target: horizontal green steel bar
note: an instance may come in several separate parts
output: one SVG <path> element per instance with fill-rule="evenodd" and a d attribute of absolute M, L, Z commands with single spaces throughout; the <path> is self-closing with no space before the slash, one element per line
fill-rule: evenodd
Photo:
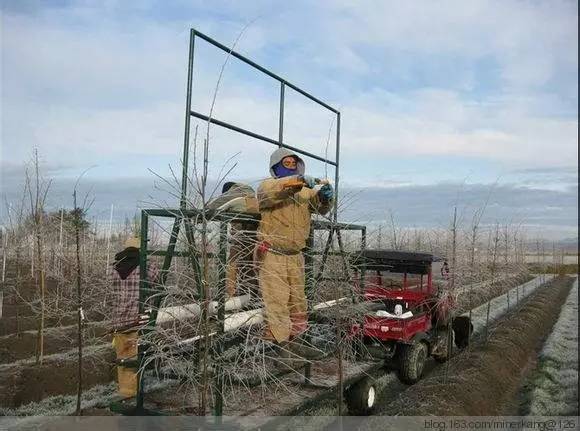
<path fill-rule="evenodd" d="M 298 148 L 280 142 L 280 141 L 261 135 L 228 123 L 192 110 L 190 114 L 195 117 L 204 121 L 207 121 L 211 123 L 234 131 L 256 139 L 289 149 L 295 152 L 309 157 L 334 166 L 338 166 L 337 162 L 325 158 Z"/>
<path fill-rule="evenodd" d="M 325 229 L 329 229 L 332 227 L 339 230 L 359 230 L 363 231 L 366 230 L 366 226 L 354 224 L 346 223 L 341 223 L 339 222 L 335 223 L 324 220 L 314 220 L 312 223 L 313 228 L 320 230 Z"/>
<path fill-rule="evenodd" d="M 161 250 L 148 250 L 147 253 L 148 255 L 159 256 L 164 256 L 168 255 L 167 251 Z M 189 257 L 190 253 L 186 251 L 173 251 L 170 256 L 183 257 Z M 209 257 L 213 257 L 216 255 L 213 253 L 208 251 L 207 256 Z M 194 254 L 200 256 L 201 254 L 199 251 Z"/>
<path fill-rule="evenodd" d="M 205 214 L 207 220 L 214 221 L 227 221 L 227 222 L 244 220 L 245 221 L 260 221 L 260 216 L 248 213 L 234 212 L 220 212 L 206 209 Z M 189 209 L 185 210 L 177 209 L 144 209 L 148 216 L 156 217 L 189 218 L 200 217 L 203 215 L 203 211 L 199 209 Z M 312 225 L 313 229 L 321 230 L 333 228 L 341 230 L 366 230 L 366 226 L 342 222 L 334 223 L 324 220 L 313 220 Z"/>
<path fill-rule="evenodd" d="M 352 251 L 348 252 L 348 251 L 343 252 L 337 251 L 330 251 L 326 253 L 328 256 L 332 256 L 353 255 L 360 255 L 361 251 L 359 250 L 355 250 L 357 251 Z M 322 255 L 325 253 L 322 251 L 313 251 L 309 253 L 316 256 L 318 255 Z"/>
<path fill-rule="evenodd" d="M 283 83 L 290 88 L 324 107 L 334 113 L 338 113 L 339 111 L 305 91 L 294 85 L 267 69 L 231 49 L 210 37 L 194 29 L 193 30 L 194 34 L 220 49 L 235 57 L 265 74 Z"/>
<path fill-rule="evenodd" d="M 148 216 L 155 217 L 180 218 L 186 218 L 190 219 L 196 217 L 201 217 L 204 213 L 201 209 L 145 209 L 143 210 Z M 227 212 L 210 210 L 206 210 L 205 215 L 206 219 L 213 221 L 229 221 L 236 220 L 234 221 L 245 220 L 249 221 L 254 220 L 259 220 L 259 216 L 247 213 Z"/>

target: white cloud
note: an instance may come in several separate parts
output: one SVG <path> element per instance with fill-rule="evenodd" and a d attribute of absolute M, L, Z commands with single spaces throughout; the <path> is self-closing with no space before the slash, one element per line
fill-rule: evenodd
<path fill-rule="evenodd" d="M 355 101 L 345 109 L 345 151 L 353 153 L 362 151 L 372 154 L 392 157 L 398 155 L 440 155 L 477 156 L 514 166 L 568 166 L 572 160 L 577 160 L 577 121 L 569 119 L 545 118 L 530 115 L 522 111 L 519 103 L 514 106 L 507 102 L 497 105 L 476 104 L 462 99 L 454 92 L 428 90 L 408 94 L 407 103 L 415 107 L 413 112 L 401 112 L 398 108 L 399 104 L 398 97 L 385 96 L 373 102 L 367 98 L 360 104 Z"/>
<path fill-rule="evenodd" d="M 578 91 L 575 80 L 559 82 L 562 74 L 577 72 L 577 13 L 573 2 L 524 3 L 507 1 L 387 2 L 339 1 L 300 7 L 271 6 L 266 2 L 251 7 L 217 4 L 213 19 L 208 8 L 184 12 L 182 17 L 165 20 L 147 15 L 147 4 L 123 18 L 115 15 L 123 4 L 114 2 L 104 8 L 89 2 L 65 9 L 54 9 L 31 15 L 6 13 L 3 17 L 3 102 L 2 132 L 3 160 L 23 161 L 35 145 L 53 162 L 91 164 L 95 159 L 129 154 L 171 156 L 178 162 L 181 150 L 188 25 L 194 24 L 226 43 L 233 41 L 243 22 L 258 17 L 240 43 L 239 50 L 268 65 L 277 65 L 289 79 L 303 84 L 325 100 L 324 92 L 343 110 L 343 154 L 370 158 L 403 155 L 451 155 L 479 157 L 510 166 L 564 166 L 577 159 L 577 110 L 561 97 L 562 86 L 569 85 L 568 95 Z M 226 71 L 215 115 L 275 138 L 277 125 L 276 84 L 266 91 L 264 82 L 248 81 L 232 64 Z M 288 100 L 286 135 L 291 143 L 324 152 L 330 118 L 309 105 Z M 452 72 L 457 84 L 421 89 L 421 83 L 401 89 L 364 80 L 388 71 L 404 81 L 410 71 L 431 61 L 436 71 L 438 58 L 461 58 L 464 69 Z M 199 46 L 200 59 L 216 60 L 212 66 L 196 63 L 195 104 L 207 107 L 222 57 Z M 498 86 L 472 95 L 465 91 L 477 83 L 478 60 L 491 59 L 497 63 Z M 251 153 L 257 146 L 217 131 L 212 151 L 221 158 L 241 150 Z M 256 157 L 247 159 L 246 168 L 259 165 Z"/>
<path fill-rule="evenodd" d="M 409 2 L 387 1 L 353 1 L 331 2 L 341 14 L 333 23 L 339 30 L 332 33 L 336 37 L 342 39 L 344 43 L 364 43 L 375 48 L 378 55 L 388 50 L 401 53 L 410 52 L 420 55 L 452 54 L 464 58 L 478 59 L 487 56 L 494 56 L 500 63 L 505 84 L 519 88 L 544 84 L 558 72 L 558 67 L 564 65 L 577 65 L 578 20 L 576 3 L 567 0 L 538 2 L 473 0 L 463 1 L 450 0 L 434 2 L 429 0 Z"/>

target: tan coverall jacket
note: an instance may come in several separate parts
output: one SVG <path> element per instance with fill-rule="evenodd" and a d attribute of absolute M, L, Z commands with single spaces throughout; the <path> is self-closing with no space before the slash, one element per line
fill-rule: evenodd
<path fill-rule="evenodd" d="M 316 190 L 304 187 L 297 193 L 283 186 L 290 181 L 296 181 L 296 176 L 277 179 L 266 179 L 260 184 L 257 194 L 261 219 L 258 231 L 258 244 L 265 242 L 271 247 L 262 257 L 259 263 L 259 283 L 264 303 L 268 328 L 266 338 L 273 338 L 278 342 L 282 342 L 305 331 L 307 327 L 307 304 L 304 289 L 304 258 L 301 251 L 305 248 L 311 225 L 311 213 L 325 214 L 331 208 L 331 202 L 321 202 Z"/>

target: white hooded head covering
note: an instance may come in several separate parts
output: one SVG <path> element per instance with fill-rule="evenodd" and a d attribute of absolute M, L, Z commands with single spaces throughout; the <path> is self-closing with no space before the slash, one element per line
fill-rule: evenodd
<path fill-rule="evenodd" d="M 281 162 L 285 157 L 292 156 L 297 159 L 297 164 L 296 175 L 304 175 L 305 170 L 305 166 L 304 162 L 297 154 L 290 150 L 281 147 L 276 150 L 271 154 L 270 159 L 270 172 L 272 177 L 276 178 L 276 176 L 273 167 L 277 164 Z"/>

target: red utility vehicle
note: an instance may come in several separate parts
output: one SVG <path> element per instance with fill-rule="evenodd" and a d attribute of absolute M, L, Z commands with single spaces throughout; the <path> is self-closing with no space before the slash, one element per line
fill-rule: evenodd
<path fill-rule="evenodd" d="M 363 357 L 386 360 L 388 366 L 397 370 L 400 380 L 410 384 L 418 381 L 421 377 L 427 358 L 431 356 L 438 361 L 443 362 L 449 358 L 453 341 L 458 348 L 465 347 L 473 328 L 467 317 L 459 316 L 449 321 L 449 312 L 453 304 L 452 297 L 446 293 L 445 281 L 437 286 L 433 282 L 433 263 L 442 260 L 432 254 L 385 250 L 364 250 L 356 261 L 359 274 L 364 270 L 364 277 L 356 277 L 364 282 L 362 286 L 357 286 L 364 299 L 363 305 L 364 315 L 361 323 L 353 325 L 353 334 L 360 343 L 359 354 Z"/>

